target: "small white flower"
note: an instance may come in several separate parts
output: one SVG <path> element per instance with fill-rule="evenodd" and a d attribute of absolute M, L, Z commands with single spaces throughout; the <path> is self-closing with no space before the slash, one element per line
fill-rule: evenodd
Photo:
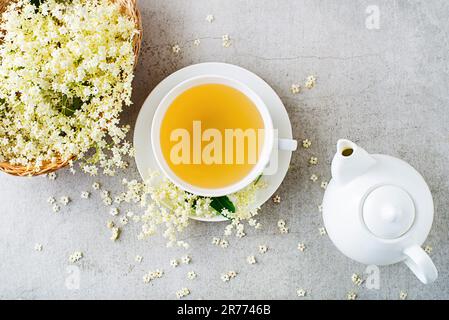
<path fill-rule="evenodd" d="M 298 297 L 305 297 L 307 294 L 307 292 L 303 289 L 297 289 L 297 293 Z"/>
<path fill-rule="evenodd" d="M 357 294 L 353 292 L 349 292 L 347 295 L 347 300 L 356 300 L 357 298 Z"/>
<path fill-rule="evenodd" d="M 179 264 L 178 260 L 174 259 L 173 258 L 170 262 L 170 265 L 174 268 L 176 268 Z"/>
<path fill-rule="evenodd" d="M 108 193 L 110 192 L 106 190 L 102 190 L 101 193 L 101 198 L 106 199 L 104 198 L 108 198 L 110 193 Z"/>
<path fill-rule="evenodd" d="M 279 220 L 278 220 L 277 224 L 278 228 L 286 227 L 284 226 L 286 225 L 285 220 L 281 219 Z"/>
<path fill-rule="evenodd" d="M 184 264 L 190 264 L 191 260 L 190 256 L 186 255 L 187 256 L 183 256 L 181 259 L 181 262 Z"/>
<path fill-rule="evenodd" d="M 360 275 L 354 273 L 351 277 L 352 282 L 357 285 L 360 286 L 363 282 L 363 280 Z"/>
<path fill-rule="evenodd" d="M 221 276 L 221 280 L 224 282 L 227 282 L 231 279 L 230 278 L 228 274 L 222 274 Z"/>
<path fill-rule="evenodd" d="M 196 278 L 197 276 L 195 272 L 193 271 L 189 271 L 187 274 L 187 278 L 190 280 L 192 280 Z"/>
<path fill-rule="evenodd" d="M 424 250 L 427 254 L 431 254 L 433 250 L 433 249 L 430 245 L 426 245 L 424 248 Z"/>
<path fill-rule="evenodd" d="M 186 288 L 183 288 L 177 291 L 176 292 L 176 297 L 179 299 L 184 297 L 190 294 L 190 290 Z"/>
<path fill-rule="evenodd" d="M 279 230 L 281 233 L 282 234 L 288 234 L 289 230 L 287 227 L 283 227 L 279 228 Z"/>
<path fill-rule="evenodd" d="M 230 36 L 228 34 L 224 34 L 222 37 L 222 46 L 226 48 L 230 47 L 232 43 Z"/>
<path fill-rule="evenodd" d="M 172 48 L 172 52 L 175 54 L 177 54 L 181 51 L 181 47 L 177 44 L 175 44 Z"/>
<path fill-rule="evenodd" d="M 327 234 L 327 232 L 325 228 L 324 227 L 320 227 L 318 230 L 320 234 L 321 236 L 322 234 L 322 236 Z"/>
<path fill-rule="evenodd" d="M 125 216 L 120 218 L 120 223 L 121 221 L 122 225 L 124 225 L 128 224 L 129 221 L 127 217 Z"/>
<path fill-rule="evenodd" d="M 206 21 L 210 23 L 212 23 L 215 19 L 214 15 L 210 14 L 209 13 L 206 17 Z"/>
<path fill-rule="evenodd" d="M 250 264 L 255 264 L 257 262 L 255 256 L 252 255 L 247 257 L 247 262 Z"/>
<path fill-rule="evenodd" d="M 103 199 L 103 203 L 108 206 L 112 204 L 112 199 L 110 197 L 106 197 L 104 198 Z"/>
<path fill-rule="evenodd" d="M 313 174 L 312 174 L 310 178 L 311 181 L 316 182 L 318 179 L 317 175 Z"/>
<path fill-rule="evenodd" d="M 303 148 L 307 149 L 310 148 L 310 147 L 312 143 L 309 139 L 306 139 L 302 141 L 302 144 Z"/>
<path fill-rule="evenodd" d="M 112 227 L 111 230 L 111 235 L 110 240 L 115 241 L 119 238 L 121 232 L 120 228 L 116 227 Z"/>
<path fill-rule="evenodd" d="M 40 251 L 38 252 L 42 251 L 43 247 L 43 245 L 38 243 L 36 243 L 34 247 L 35 251 Z"/>
<path fill-rule="evenodd" d="M 136 262 L 141 263 L 143 259 L 143 257 L 139 255 L 136 255 L 135 260 Z"/>
<path fill-rule="evenodd" d="M 76 174 L 76 170 L 72 167 L 71 166 L 69 170 L 72 174 L 72 175 Z"/>
<path fill-rule="evenodd" d="M 60 199 L 60 203 L 64 205 L 66 205 L 70 202 L 70 198 L 67 196 L 62 196 Z"/>
<path fill-rule="evenodd" d="M 69 257 L 69 262 L 74 263 L 78 261 L 83 258 L 83 253 L 80 251 L 76 251 L 72 253 Z"/>
<path fill-rule="evenodd" d="M 227 248 L 229 244 L 227 240 L 223 239 L 220 241 L 220 246 L 223 248 Z"/>
<path fill-rule="evenodd" d="M 111 208 L 109 213 L 114 216 L 117 216 L 119 213 L 119 209 L 115 207 Z"/>
<path fill-rule="evenodd" d="M 232 279 L 235 278 L 237 276 L 237 272 L 232 270 L 230 271 L 228 271 L 227 274 L 231 280 Z"/>
<path fill-rule="evenodd" d="M 197 46 L 199 46 L 201 42 L 201 40 L 199 39 L 195 39 L 194 41 L 194 45 Z"/>
<path fill-rule="evenodd" d="M 302 252 L 304 252 L 306 248 L 306 247 L 304 243 L 298 243 L 297 249 Z"/>
<path fill-rule="evenodd" d="M 406 300 L 408 295 L 406 292 L 402 291 L 400 291 L 399 298 L 402 300 Z"/>
<path fill-rule="evenodd" d="M 315 87 L 316 83 L 316 77 L 313 75 L 309 75 L 306 80 L 305 85 L 305 86 L 307 89 L 311 89 Z"/>
<path fill-rule="evenodd" d="M 57 178 L 57 174 L 54 172 L 52 172 L 48 174 L 48 179 L 51 180 L 55 180 Z"/>
<path fill-rule="evenodd" d="M 81 194 L 81 198 L 86 199 L 88 199 L 90 195 L 90 193 L 86 191 L 82 191 Z"/>
<path fill-rule="evenodd" d="M 265 245 L 259 245 L 259 252 L 262 254 L 266 253 L 268 249 L 269 248 Z"/>
<path fill-rule="evenodd" d="M 50 204 L 54 204 L 56 201 L 54 197 L 50 196 L 47 200 L 48 203 Z"/>
<path fill-rule="evenodd" d="M 212 244 L 217 245 L 221 244 L 220 243 L 220 238 L 214 237 L 212 240 Z"/>
<path fill-rule="evenodd" d="M 313 156 L 309 159 L 309 163 L 312 165 L 316 165 L 318 162 L 318 158 Z"/>
<path fill-rule="evenodd" d="M 100 188 L 100 184 L 98 182 L 94 182 L 92 185 L 92 188 L 95 190 L 99 190 Z"/>
<path fill-rule="evenodd" d="M 55 203 L 52 208 L 53 212 L 55 212 L 56 213 L 60 211 L 60 206 L 59 205 Z"/>
<path fill-rule="evenodd" d="M 292 94 L 296 94 L 300 93 L 301 89 L 301 86 L 298 84 L 292 84 L 290 88 L 290 90 Z"/>
<path fill-rule="evenodd" d="M 328 185 L 328 182 L 326 181 L 322 181 L 321 183 L 321 187 L 322 189 L 326 189 Z"/>
<path fill-rule="evenodd" d="M 111 228 L 115 227 L 115 223 L 112 221 L 108 221 L 106 225 L 108 229 L 113 229 Z"/>
<path fill-rule="evenodd" d="M 280 195 L 275 195 L 272 199 L 275 204 L 279 204 L 281 202 L 281 198 Z"/>

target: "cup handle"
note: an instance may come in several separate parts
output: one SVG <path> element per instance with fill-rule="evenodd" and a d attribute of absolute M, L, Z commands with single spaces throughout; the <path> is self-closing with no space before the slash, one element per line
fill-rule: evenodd
<path fill-rule="evenodd" d="M 292 139 L 285 139 L 279 138 L 278 141 L 278 148 L 279 150 L 290 151 L 294 151 L 297 149 L 297 145 L 298 145 L 297 141 Z"/>
<path fill-rule="evenodd" d="M 404 250 L 406 257 L 405 263 L 417 277 L 422 283 L 427 284 L 434 282 L 438 276 L 438 272 L 433 262 L 426 252 L 418 245 L 414 245 Z"/>

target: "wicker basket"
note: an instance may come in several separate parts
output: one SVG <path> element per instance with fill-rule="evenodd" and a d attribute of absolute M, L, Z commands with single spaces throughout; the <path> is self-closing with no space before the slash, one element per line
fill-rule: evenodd
<path fill-rule="evenodd" d="M 76 155 L 71 158 L 66 160 L 59 159 L 55 162 L 44 162 L 41 167 L 14 165 L 7 162 L 0 162 L 0 171 L 17 176 L 35 176 L 49 173 L 55 171 L 68 165 L 70 160 L 76 159 Z M 142 34 L 142 26 L 140 13 L 136 3 L 137 0 L 109 0 L 112 2 L 119 4 L 123 13 L 128 16 L 134 21 L 135 21 L 136 27 L 139 32 L 133 39 L 133 45 L 135 57 L 135 62 L 134 66 L 136 66 L 141 44 Z M 0 0 L 0 14 L 4 12 L 9 4 L 15 0 Z"/>

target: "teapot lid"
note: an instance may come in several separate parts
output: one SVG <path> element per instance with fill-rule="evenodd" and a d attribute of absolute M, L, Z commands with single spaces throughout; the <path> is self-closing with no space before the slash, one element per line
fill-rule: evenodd
<path fill-rule="evenodd" d="M 392 185 L 383 185 L 372 190 L 366 197 L 362 206 L 362 216 L 365 224 L 369 231 L 377 237 L 384 239 L 397 239 L 406 233 L 411 227 L 415 219 L 415 206 L 413 201 L 409 194 L 405 190 L 400 187 Z"/>

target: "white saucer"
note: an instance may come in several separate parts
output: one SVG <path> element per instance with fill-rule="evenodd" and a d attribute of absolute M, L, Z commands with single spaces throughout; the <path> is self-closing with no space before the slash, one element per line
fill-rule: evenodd
<path fill-rule="evenodd" d="M 225 76 L 237 79 L 252 89 L 260 96 L 267 106 L 272 117 L 274 129 L 278 129 L 279 138 L 292 139 L 292 133 L 291 124 L 285 108 L 282 102 L 274 90 L 262 79 L 253 73 L 247 70 L 237 66 L 223 63 L 203 63 L 192 65 L 177 71 L 172 74 L 159 83 L 153 90 L 146 99 L 140 111 L 135 125 L 134 134 L 134 145 L 136 152 L 135 158 L 138 170 L 141 176 L 145 181 L 149 176 L 149 171 L 160 171 L 151 149 L 151 126 L 154 113 L 163 97 L 175 86 L 181 82 L 192 77 L 209 74 L 213 74 Z M 254 207 L 259 207 L 272 197 L 282 182 L 288 170 L 291 158 L 291 151 L 279 151 L 278 168 L 276 174 L 263 177 L 266 186 L 258 191 Z M 192 217 L 192 219 L 203 221 L 226 221 L 227 219 L 221 216 L 211 218 L 204 218 Z"/>

